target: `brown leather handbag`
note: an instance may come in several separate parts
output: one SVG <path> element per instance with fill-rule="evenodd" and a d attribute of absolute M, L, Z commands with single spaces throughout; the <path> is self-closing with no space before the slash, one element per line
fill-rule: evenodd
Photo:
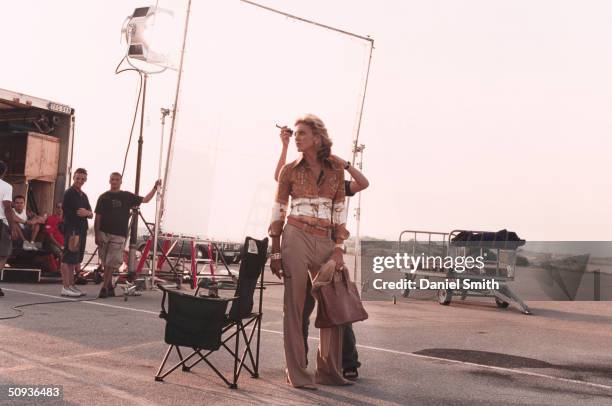
<path fill-rule="evenodd" d="M 362 303 L 356 286 L 354 282 L 350 281 L 348 270 L 344 267 L 342 271 L 336 271 L 332 281 L 313 292 L 313 294 L 318 303 L 315 324 L 315 328 L 327 328 L 349 324 L 367 319 L 368 315 Z"/>

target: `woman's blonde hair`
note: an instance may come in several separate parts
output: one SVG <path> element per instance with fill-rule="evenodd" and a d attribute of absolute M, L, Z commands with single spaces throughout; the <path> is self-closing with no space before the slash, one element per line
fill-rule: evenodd
<path fill-rule="evenodd" d="M 326 126 L 320 118 L 312 114 L 307 114 L 295 120 L 295 125 L 301 124 L 305 124 L 310 128 L 314 135 L 319 136 L 321 143 L 317 152 L 317 157 L 320 161 L 326 159 L 330 156 L 333 143 L 331 139 L 328 134 Z"/>

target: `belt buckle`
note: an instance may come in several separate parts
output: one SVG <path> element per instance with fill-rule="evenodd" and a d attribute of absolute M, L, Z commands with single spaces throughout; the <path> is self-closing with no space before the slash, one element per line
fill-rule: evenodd
<path fill-rule="evenodd" d="M 314 234 L 321 236 L 323 236 L 326 232 L 327 230 L 317 226 L 311 226 L 312 229 Z"/>
<path fill-rule="evenodd" d="M 304 231 L 306 232 L 314 235 L 316 233 L 316 229 L 314 227 L 307 223 L 301 223 L 304 225 L 303 230 Z"/>

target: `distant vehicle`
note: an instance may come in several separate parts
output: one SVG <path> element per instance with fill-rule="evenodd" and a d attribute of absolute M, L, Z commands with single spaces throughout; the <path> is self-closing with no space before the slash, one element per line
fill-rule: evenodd
<path fill-rule="evenodd" d="M 0 159 L 8 163 L 8 172 L 4 179 L 13 186 L 13 195 L 25 195 L 27 210 L 41 215 L 52 213 L 55 202 L 61 201 L 70 181 L 74 138 L 75 110 L 69 106 L 52 101 L 7 90 L 0 88 Z M 24 251 L 19 247 L 14 247 L 13 254 L 8 261 L 9 266 L 35 270 L 49 271 L 48 251 Z"/>
<path fill-rule="evenodd" d="M 236 263 L 240 262 L 240 255 L 242 248 L 243 244 L 241 243 L 225 242 L 217 243 L 217 245 L 221 250 L 227 263 Z"/>

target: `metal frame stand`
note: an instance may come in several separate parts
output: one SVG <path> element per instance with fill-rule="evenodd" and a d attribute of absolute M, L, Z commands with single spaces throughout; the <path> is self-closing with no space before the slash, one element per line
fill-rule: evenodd
<path fill-rule="evenodd" d="M 363 91 L 359 106 L 359 111 L 355 133 L 353 141 L 353 153 L 351 161 L 352 165 L 355 165 L 358 153 L 360 155 L 360 161 L 359 165 L 360 171 L 362 166 L 362 153 L 365 145 L 359 143 L 359 138 L 363 115 L 368 84 L 374 46 L 374 39 L 369 36 L 363 36 L 327 25 L 291 14 L 266 6 L 257 3 L 249 0 L 241 0 L 242 2 L 294 20 L 300 21 L 309 24 L 347 36 L 369 42 L 369 48 L 368 61 L 363 86 Z M 355 212 L 357 232 L 355 240 L 355 259 L 354 280 L 357 280 L 357 273 L 359 257 L 359 244 L 360 246 L 359 234 L 361 211 L 361 195 L 359 192 L 358 205 Z M 350 197 L 347 201 L 347 212 L 349 208 Z"/>
<path fill-rule="evenodd" d="M 141 72 L 143 76 L 143 85 L 141 109 L 140 125 L 138 143 L 137 159 L 136 164 L 136 174 L 134 194 L 139 195 L 141 168 L 142 163 L 143 141 L 144 123 L 148 74 L 145 72 Z M 131 220 L 130 235 L 128 263 L 128 281 L 133 281 L 135 268 L 135 258 L 137 239 L 138 215 L 139 211 L 137 207 L 132 210 Z"/>
<path fill-rule="evenodd" d="M 157 258 L 157 253 L 158 245 L 157 243 L 159 235 L 159 224 L 162 213 L 161 212 L 161 192 L 159 189 L 156 194 L 155 220 L 153 234 L 153 239 L 156 243 L 153 244 L 153 258 Z M 164 140 L 165 120 L 171 113 L 170 109 L 162 108 L 161 111 L 161 129 L 160 146 L 158 168 L 158 179 L 161 179 L 162 174 L 163 158 Z M 150 285 L 151 289 L 155 289 L 155 271 L 156 267 L 152 265 L 150 275 L 151 281 Z"/>
<path fill-rule="evenodd" d="M 355 240 L 354 253 L 354 262 L 353 277 L 353 281 L 357 281 L 357 277 L 360 265 L 361 250 L 360 243 L 360 228 L 361 206 L 361 194 L 359 191 L 358 196 L 357 207 L 355 208 L 356 228 Z M 365 144 L 356 145 L 356 140 L 353 146 L 353 154 L 359 154 L 359 160 L 356 165 L 361 172 L 363 169 L 363 152 L 365 148 Z"/>

